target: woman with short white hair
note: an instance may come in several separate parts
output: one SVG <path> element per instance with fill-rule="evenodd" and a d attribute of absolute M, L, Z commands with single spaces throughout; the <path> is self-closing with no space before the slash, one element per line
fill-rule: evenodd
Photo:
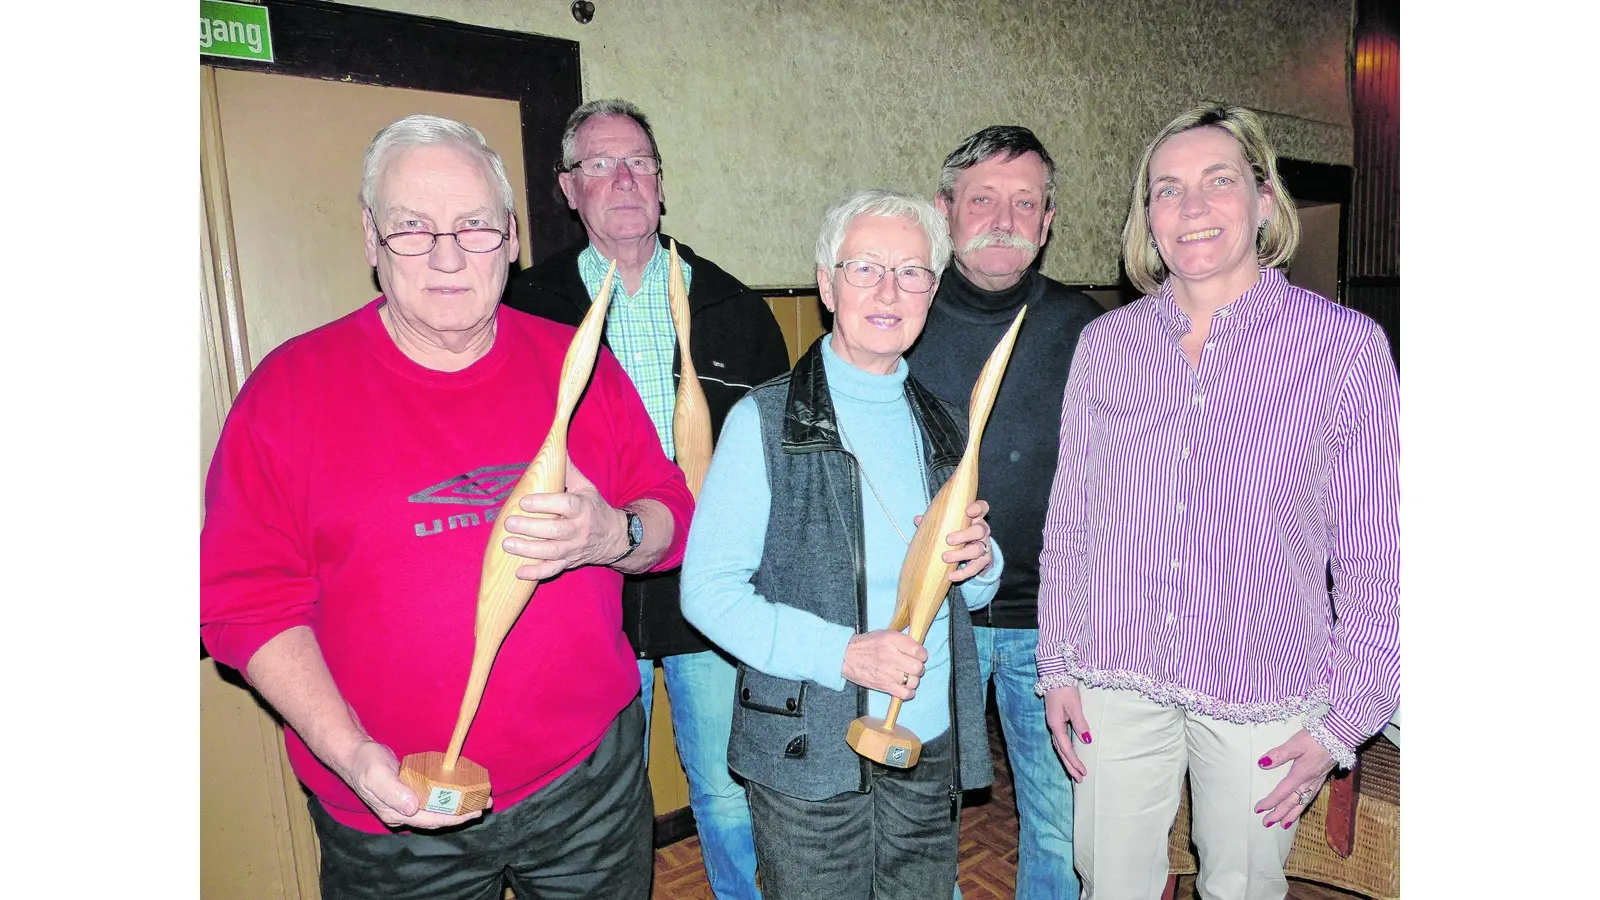
<path fill-rule="evenodd" d="M 919 335 L 951 247 L 945 223 L 927 200 L 885 191 L 862 191 L 829 210 L 817 243 L 817 278 L 820 298 L 834 317 L 833 330 L 818 340 L 788 374 L 756 388 L 730 411 L 704 485 L 682 568 L 682 601 L 685 618 L 740 661 L 728 766 L 746 780 L 762 887 L 766 898 L 949 898 L 956 880 L 960 792 L 992 781 L 970 610 L 988 604 L 1002 571 L 998 548 L 991 548 L 984 500 L 969 505 L 970 526 L 947 535 L 952 588 L 922 644 L 888 625 L 895 609 L 899 574 L 919 517 L 956 467 L 966 439 L 965 418 L 910 378 L 903 355 Z M 852 720 L 864 715 L 884 716 L 891 698 L 905 700 L 899 721 L 923 741 L 918 761 L 908 769 L 886 767 L 856 754 L 845 740 Z"/>

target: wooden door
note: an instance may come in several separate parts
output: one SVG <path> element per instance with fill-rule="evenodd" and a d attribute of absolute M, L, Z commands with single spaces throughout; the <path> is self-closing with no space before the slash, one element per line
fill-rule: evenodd
<path fill-rule="evenodd" d="M 235 70 L 214 70 L 224 162 L 237 241 L 239 289 L 252 366 L 279 343 L 359 308 L 379 293 L 364 254 L 361 207 L 357 199 L 363 152 L 378 129 L 410 113 L 427 113 L 456 119 L 479 129 L 504 159 L 515 197 L 525 197 L 519 107 L 513 101 L 327 81 Z M 531 248 L 523 241 L 520 263 L 527 267 Z M 526 221 L 525 210 L 518 210 L 519 233 Z"/>

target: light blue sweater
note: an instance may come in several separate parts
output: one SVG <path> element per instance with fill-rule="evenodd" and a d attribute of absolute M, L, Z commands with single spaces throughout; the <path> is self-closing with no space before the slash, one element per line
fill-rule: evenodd
<path fill-rule="evenodd" d="M 776 677 L 808 680 L 837 691 L 847 687 L 842 671 L 846 647 L 855 630 L 758 595 L 750 581 L 762 557 L 771 499 L 756 405 L 748 396 L 734 406 L 727 417 L 697 505 L 681 571 L 681 603 L 686 620 L 746 665 Z M 875 375 L 856 368 L 834 354 L 831 335 L 823 345 L 824 371 L 845 443 L 857 458 L 860 470 L 866 568 L 868 630 L 886 629 L 895 608 L 899 575 L 914 529 L 913 518 L 924 513 L 930 501 L 924 482 L 921 441 L 903 391 L 908 367 L 902 359 L 892 375 Z M 924 643 L 930 658 L 916 697 L 903 706 L 899 721 L 925 742 L 949 729 L 949 603 L 942 605 Z M 1003 564 L 1000 548 L 994 545 L 994 564 L 958 591 L 969 610 L 984 607 L 995 594 Z M 885 716 L 890 696 L 874 689 L 868 693 L 870 715 Z M 874 498 L 874 486 L 889 512 Z"/>

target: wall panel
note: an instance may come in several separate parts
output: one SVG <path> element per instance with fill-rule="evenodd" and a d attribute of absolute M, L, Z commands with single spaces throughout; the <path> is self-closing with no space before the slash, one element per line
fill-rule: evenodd
<path fill-rule="evenodd" d="M 820 0 L 598 0 L 593 22 L 575 23 L 564 0 L 361 0 L 361 5 L 577 40 L 580 44 L 585 98 L 626 96 L 652 116 L 665 161 L 666 228 L 752 286 L 798 286 L 812 283 L 810 249 L 824 209 L 856 188 L 880 186 L 932 194 L 943 156 L 963 137 L 988 124 L 1017 123 L 1033 127 L 1059 162 L 1059 211 L 1043 271 L 1067 283 L 1110 284 L 1118 279 L 1118 242 L 1132 169 L 1142 146 L 1159 127 L 1188 105 L 1211 99 L 1262 110 L 1285 155 L 1316 162 L 1351 163 L 1347 62 L 1352 14 L 1351 0 L 1241 0 L 1226 4 L 1147 0 L 1011 0 L 1002 4 L 961 0 L 865 0 L 845 4 Z"/>

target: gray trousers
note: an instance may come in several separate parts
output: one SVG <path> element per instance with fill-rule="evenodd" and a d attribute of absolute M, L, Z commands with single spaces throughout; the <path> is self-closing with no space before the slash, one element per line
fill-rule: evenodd
<path fill-rule="evenodd" d="M 488 810 L 481 819 L 449 831 L 369 834 L 333 821 L 314 797 L 308 802 L 321 846 L 321 894 L 324 900 L 500 900 L 506 885 L 520 898 L 605 898 L 609 900 L 643 900 L 649 896 L 653 869 L 652 800 L 643 760 L 644 712 L 638 697 L 616 717 L 593 753 L 574 768 L 506 810 Z"/>
<path fill-rule="evenodd" d="M 959 799 L 953 807 L 949 791 L 953 778 L 952 734 L 949 730 L 923 746 L 917 765 L 907 770 L 872 764 L 868 792 L 847 792 L 819 801 L 800 800 L 754 782 L 747 783 L 761 887 L 766 900 L 926 900 L 951 897 L 956 883 L 959 842 Z"/>

